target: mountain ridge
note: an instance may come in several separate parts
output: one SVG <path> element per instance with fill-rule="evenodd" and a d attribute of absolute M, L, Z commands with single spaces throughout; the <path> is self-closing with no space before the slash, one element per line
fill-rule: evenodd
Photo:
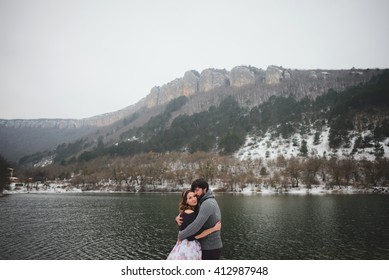
<path fill-rule="evenodd" d="M 183 96 L 189 98 L 189 102 L 185 104 L 177 111 L 172 113 L 172 119 L 183 114 L 189 115 L 206 110 L 213 106 L 218 106 L 226 96 L 233 95 L 241 106 L 253 107 L 264 102 L 273 96 L 293 96 L 297 99 L 308 98 L 315 98 L 327 92 L 331 89 L 340 91 L 350 86 L 354 86 L 368 81 L 375 75 L 384 71 L 379 69 L 320 70 L 322 69 L 310 70 L 287 69 L 273 65 L 264 70 L 249 66 L 236 66 L 230 71 L 223 69 L 205 69 L 200 73 L 194 70 L 187 71 L 182 78 L 178 78 L 168 83 L 158 87 L 153 87 L 148 95 L 136 103 L 117 111 L 82 119 L 50 119 L 28 120 L 0 120 L 0 141 L 1 153 L 12 160 L 16 160 L 26 155 L 41 151 L 55 149 L 59 144 L 66 143 L 85 137 L 89 137 L 97 143 L 98 138 L 106 143 L 115 141 L 118 135 L 132 127 L 143 125 L 151 118 L 161 112 L 168 103 L 178 97 Z"/>
<path fill-rule="evenodd" d="M 190 70 L 185 72 L 183 77 L 175 79 L 161 86 L 154 86 L 147 95 L 134 104 L 125 107 L 119 110 L 81 119 L 73 118 L 50 118 L 28 119 L 0 119 L 0 125 L 4 126 L 23 127 L 39 127 L 77 128 L 87 126 L 101 127 L 109 125 L 133 113 L 143 107 L 151 108 L 165 104 L 173 99 L 183 95 L 190 96 L 199 93 L 205 93 L 221 87 L 234 87 L 238 88 L 250 85 L 261 84 L 275 86 L 286 80 L 292 80 L 297 73 L 305 73 L 305 76 L 315 80 L 332 78 L 329 74 L 335 74 L 336 79 L 340 73 L 353 76 L 348 81 L 344 81 L 347 86 L 361 82 L 365 82 L 371 78 L 376 73 L 381 71 L 381 69 L 340 69 L 336 70 L 316 69 L 301 70 L 299 69 L 287 69 L 282 67 L 271 65 L 267 67 L 266 71 L 252 66 L 242 66 L 235 67 L 230 70 L 209 68 L 199 73 L 195 70 Z M 194 77 L 198 80 L 193 83 L 193 77 Z"/>

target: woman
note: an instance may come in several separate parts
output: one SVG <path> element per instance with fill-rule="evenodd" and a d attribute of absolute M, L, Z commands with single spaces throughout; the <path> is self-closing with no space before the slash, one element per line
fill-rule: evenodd
<path fill-rule="evenodd" d="M 205 230 L 195 235 L 181 241 L 178 241 L 168 256 L 167 260 L 201 260 L 201 246 L 198 240 L 212 233 L 221 229 L 221 225 L 220 221 L 213 227 Z M 197 198 L 193 191 L 187 190 L 183 192 L 179 206 L 179 212 L 183 219 L 183 222 L 179 228 L 181 230 L 185 229 L 190 223 L 194 221 L 197 215 Z"/>

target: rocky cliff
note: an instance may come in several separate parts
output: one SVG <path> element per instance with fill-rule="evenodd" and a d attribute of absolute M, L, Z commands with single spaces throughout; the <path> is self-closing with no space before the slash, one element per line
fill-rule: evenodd
<path fill-rule="evenodd" d="M 248 92 L 253 93 L 258 97 L 264 97 L 281 94 L 292 94 L 298 98 L 309 96 L 313 98 L 326 92 L 330 89 L 338 90 L 342 90 L 346 87 L 368 81 L 379 70 L 294 70 L 272 65 L 265 70 L 260 69 L 250 66 L 236 66 L 230 72 L 223 69 L 205 69 L 200 74 L 193 70 L 186 72 L 183 77 L 177 79 L 162 86 L 152 88 L 144 103 L 147 108 L 151 108 L 165 104 L 173 99 L 183 95 L 186 96 L 192 96 L 196 94 L 204 94 L 216 90 L 234 91 L 239 92 L 242 88 Z"/>
<path fill-rule="evenodd" d="M 114 123 L 128 116 L 136 111 L 143 106 L 144 102 L 142 99 L 141 101 L 134 105 L 129 106 L 121 110 L 115 112 L 94 116 L 89 118 L 79 119 L 14 119 L 8 120 L 0 119 L 0 127 L 9 128 L 42 128 L 65 129 L 77 129 L 85 127 L 103 127 Z"/>
<path fill-rule="evenodd" d="M 327 92 L 331 89 L 341 91 L 350 86 L 369 81 L 372 76 L 383 70 L 374 69 L 326 70 L 306 70 L 286 69 L 282 67 L 271 65 L 265 70 L 250 66 L 237 66 L 228 71 L 224 69 L 205 69 L 200 73 L 194 70 L 186 71 L 183 76 L 163 85 L 153 87 L 148 95 L 135 104 L 118 111 L 83 119 L 50 119 L 28 120 L 0 120 L 0 153 L 14 160 L 19 157 L 34 152 L 52 148 L 59 144 L 89 135 L 93 138 L 100 137 L 104 138 L 130 125 L 135 126 L 140 126 L 171 100 L 181 96 L 187 96 L 189 100 L 176 115 L 183 114 L 190 114 L 205 110 L 221 101 L 227 95 L 234 95 L 242 106 L 255 106 L 265 101 L 272 96 L 287 96 L 291 95 L 298 99 L 306 97 L 314 98 Z M 20 143 L 17 147 L 14 143 Z"/>
<path fill-rule="evenodd" d="M 183 95 L 189 97 L 198 94 L 205 94 L 216 89 L 230 91 L 235 89 L 239 92 L 240 88 L 248 89 L 249 93 L 254 91 L 257 96 L 265 96 L 288 92 L 298 97 L 310 96 L 315 97 L 325 92 L 330 88 L 337 90 L 343 90 L 345 87 L 367 81 L 379 70 L 293 70 L 271 65 L 265 71 L 251 66 L 236 66 L 230 71 L 223 69 L 205 69 L 200 73 L 194 70 L 186 71 L 183 77 L 179 78 L 160 86 L 156 86 L 152 88 L 147 96 L 135 104 L 118 111 L 83 119 L 48 119 L 26 120 L 0 120 L 0 127 L 27 128 L 42 128 L 75 129 L 85 127 L 103 127 L 114 123 L 129 116 L 144 107 L 149 109 L 154 107 L 163 105 L 176 98 Z"/>
<path fill-rule="evenodd" d="M 149 108 L 156 106 L 165 104 L 173 99 L 183 95 L 186 96 L 190 96 L 199 93 L 206 93 L 212 90 L 229 86 L 234 87 L 240 87 L 248 85 L 254 85 L 256 80 L 255 73 L 250 68 L 243 66 L 234 67 L 230 72 L 223 69 L 206 69 L 201 72 L 201 74 L 194 70 L 187 71 L 182 78 L 179 78 L 164 85 L 152 88 L 145 100 L 145 105 Z"/>
<path fill-rule="evenodd" d="M 248 85 L 252 85 L 255 84 L 255 75 L 253 71 L 246 67 L 242 66 L 237 66 L 232 69 L 229 76 L 230 81 L 230 85 L 234 87 L 240 87 Z"/>

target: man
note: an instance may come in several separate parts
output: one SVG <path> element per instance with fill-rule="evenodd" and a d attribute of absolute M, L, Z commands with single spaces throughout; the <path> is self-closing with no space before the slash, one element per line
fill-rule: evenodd
<path fill-rule="evenodd" d="M 191 186 L 191 191 L 194 192 L 198 199 L 199 207 L 199 211 L 196 219 L 183 230 L 179 232 L 178 239 L 182 240 L 194 235 L 201 230 L 204 230 L 212 227 L 219 221 L 221 221 L 221 213 L 218 204 L 215 199 L 215 197 L 207 182 L 203 179 L 196 179 Z M 216 231 L 199 240 L 202 248 L 202 260 L 215 260 L 220 258 L 222 244 L 220 231 Z M 179 216 L 175 219 L 179 225 L 182 223 Z"/>

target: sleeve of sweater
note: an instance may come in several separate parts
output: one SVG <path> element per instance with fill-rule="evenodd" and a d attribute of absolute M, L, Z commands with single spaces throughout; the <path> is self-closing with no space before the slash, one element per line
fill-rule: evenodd
<path fill-rule="evenodd" d="M 183 230 L 179 232 L 179 236 L 180 240 L 183 240 L 188 238 L 189 237 L 194 235 L 200 231 L 212 212 L 212 208 L 210 204 L 205 201 L 201 206 L 198 214 L 195 220 L 190 224 Z"/>

